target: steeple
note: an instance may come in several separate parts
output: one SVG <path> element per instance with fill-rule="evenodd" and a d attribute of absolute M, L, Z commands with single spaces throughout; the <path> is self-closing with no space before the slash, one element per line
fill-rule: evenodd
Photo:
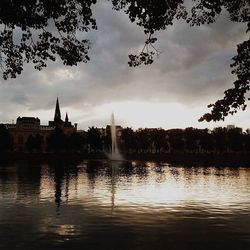
<path fill-rule="evenodd" d="M 60 110 L 58 97 L 57 96 L 56 105 L 54 119 L 55 122 L 61 121 L 61 114 Z"/>
<path fill-rule="evenodd" d="M 66 111 L 65 123 L 68 123 L 69 121 L 67 112 Z"/>

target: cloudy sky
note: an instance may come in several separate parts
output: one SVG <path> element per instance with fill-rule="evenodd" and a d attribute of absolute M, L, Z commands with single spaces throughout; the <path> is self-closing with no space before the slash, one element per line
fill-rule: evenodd
<path fill-rule="evenodd" d="M 246 128 L 250 127 L 250 114 L 249 110 L 239 113 L 232 117 L 227 118 L 225 122 L 215 123 L 198 123 L 198 119 L 207 109 L 207 104 L 212 103 L 223 96 L 223 91 L 231 87 L 234 79 L 229 66 L 232 58 L 236 52 L 236 44 L 246 39 L 245 25 L 229 22 L 226 14 L 218 18 L 217 24 L 192 28 L 180 20 L 167 30 L 157 34 L 159 40 L 156 47 L 163 52 L 153 65 L 130 68 L 127 63 L 129 53 L 137 53 L 143 46 L 145 38 L 143 30 L 130 22 L 125 14 L 112 10 L 109 2 L 102 1 L 95 7 L 94 11 L 99 29 L 86 35 L 92 42 L 90 53 L 91 61 L 86 64 L 82 63 L 75 67 L 66 67 L 59 61 L 55 63 L 49 63 L 47 68 L 39 72 L 33 69 L 31 65 L 26 65 L 22 75 L 16 79 L 0 80 L 0 122 L 11 122 L 19 116 L 32 116 L 39 117 L 43 125 L 53 119 L 56 97 L 59 97 L 62 115 L 68 112 L 70 121 L 78 123 L 78 128 L 85 129 L 92 125 L 100 127 L 109 123 L 111 112 L 115 113 L 117 123 L 134 128 L 142 127 L 183 128 L 192 126 L 200 128 L 222 126 L 233 124 Z"/>

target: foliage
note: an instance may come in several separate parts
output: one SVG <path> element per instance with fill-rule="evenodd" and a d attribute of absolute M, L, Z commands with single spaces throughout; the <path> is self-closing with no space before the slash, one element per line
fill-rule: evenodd
<path fill-rule="evenodd" d="M 87 132 L 87 143 L 89 144 L 90 150 L 91 151 L 96 151 L 101 150 L 102 146 L 102 142 L 100 130 L 99 132 L 98 128 L 92 127 L 90 127 Z"/>
<path fill-rule="evenodd" d="M 136 140 L 134 131 L 132 129 L 127 127 L 127 128 L 122 129 L 121 133 L 121 137 L 120 139 L 122 142 L 121 146 L 123 150 L 127 152 L 132 151 L 134 151 L 136 147 Z"/>
<path fill-rule="evenodd" d="M 197 130 L 198 134 L 197 136 L 198 138 L 199 150 L 202 152 L 210 152 L 214 150 L 214 143 L 213 134 L 207 129 L 199 129 L 201 130 Z"/>
<path fill-rule="evenodd" d="M 77 32 L 86 32 L 92 29 L 96 29 L 96 24 L 95 20 L 92 16 L 92 11 L 91 7 L 96 3 L 96 0 L 86 0 L 82 1 L 74 0 L 62 0 L 58 1 L 44 0 L 21 0 L 15 1 L 2 0 L 0 4 L 0 22 L 1 26 L 0 39 L 0 48 L 1 68 L 4 78 L 15 77 L 23 71 L 23 63 L 33 63 L 35 68 L 39 70 L 46 66 L 46 61 L 49 60 L 55 61 L 57 54 L 65 65 L 76 65 L 80 62 L 85 62 L 89 61 L 88 52 L 90 45 L 88 40 L 77 38 Z"/>
<path fill-rule="evenodd" d="M 170 147 L 171 152 L 182 151 L 184 150 L 184 141 L 183 130 L 181 129 L 172 129 L 168 131 L 168 135 L 169 139 Z"/>
<path fill-rule="evenodd" d="M 146 152 L 150 151 L 151 139 L 149 131 L 146 129 L 140 129 L 135 132 L 136 142 L 136 147 L 137 153 L 140 152 L 146 153 Z"/>
<path fill-rule="evenodd" d="M 104 145 L 104 150 L 107 152 L 111 152 L 112 148 L 111 130 L 111 128 L 112 127 L 108 126 L 106 127 L 106 131 L 104 135 L 101 135 L 100 133 L 100 141 L 101 139 Z"/>
<path fill-rule="evenodd" d="M 168 151 L 169 147 L 168 142 L 168 137 L 166 131 L 162 129 L 154 129 L 152 132 L 151 130 L 152 142 L 156 153 L 159 153 Z"/>
<path fill-rule="evenodd" d="M 5 126 L 6 125 L 0 124 L 0 151 L 5 151 L 12 150 L 13 144 L 13 140 L 9 132 Z"/>
<path fill-rule="evenodd" d="M 51 133 L 49 137 L 48 138 L 47 142 L 48 150 L 52 150 L 56 151 L 56 152 L 65 150 L 67 147 L 67 140 L 66 136 L 62 130 L 60 128 L 56 127 Z"/>
<path fill-rule="evenodd" d="M 75 132 L 73 133 L 66 138 L 68 143 L 67 142 L 68 146 L 68 149 L 72 151 L 79 151 L 83 149 L 84 148 L 84 144 L 86 144 L 86 141 L 84 137 L 78 133 Z"/>
<path fill-rule="evenodd" d="M 191 151 L 197 151 L 198 149 L 198 136 L 199 134 L 198 129 L 195 129 L 191 127 L 187 128 L 186 128 L 184 132 L 185 138 L 185 140 L 184 141 L 186 150 Z"/>
<path fill-rule="evenodd" d="M 238 55 L 233 58 L 234 62 L 230 65 L 234 68 L 233 69 L 232 73 L 236 75 L 238 79 L 234 83 L 234 87 L 229 89 L 224 92 L 224 98 L 217 101 L 213 104 L 207 106 L 212 109 L 211 113 L 207 113 L 202 116 L 198 121 L 205 121 L 203 120 L 209 121 L 213 120 L 214 121 L 224 120 L 227 115 L 236 113 L 238 109 L 246 110 L 246 94 L 250 88 L 249 84 L 250 82 L 250 40 L 248 40 L 239 45 L 238 46 Z"/>
<path fill-rule="evenodd" d="M 250 152 L 250 130 L 243 132 L 241 128 L 233 128 L 217 127 L 212 130 L 204 129 L 199 129 L 190 127 L 185 129 L 171 129 L 167 130 L 161 129 L 147 129 L 147 128 L 135 130 L 135 131 L 130 128 L 121 129 L 121 132 L 117 138 L 117 140 L 121 153 L 134 153 L 138 154 L 153 153 L 159 154 L 170 153 L 219 153 L 217 154 L 236 152 Z M 59 128 L 55 128 L 47 139 L 48 150 L 58 152 L 62 151 L 67 152 L 81 152 L 87 150 L 90 152 L 109 152 L 111 143 L 110 135 L 110 129 L 99 129 L 95 127 L 90 127 L 87 132 L 74 133 L 67 135 Z M 8 151 L 12 150 L 13 142 L 11 135 L 4 125 L 0 125 L 0 151 Z M 30 135 L 26 143 L 26 147 L 30 152 L 35 150 L 38 152 L 42 151 L 46 148 L 42 147 L 44 144 L 43 137 L 37 134 L 35 135 Z M 106 136 L 108 139 L 105 146 L 105 140 Z"/>

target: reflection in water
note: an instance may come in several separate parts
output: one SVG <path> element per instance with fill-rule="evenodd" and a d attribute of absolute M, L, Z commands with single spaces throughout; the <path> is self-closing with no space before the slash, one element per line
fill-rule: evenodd
<path fill-rule="evenodd" d="M 250 169 L 244 168 L 187 167 L 183 166 L 176 167 L 165 163 L 124 161 L 85 161 L 78 165 L 60 164 L 38 166 L 34 165 L 0 166 L 0 248 L 42 249 L 54 246 L 79 248 L 85 246 L 90 249 L 186 249 L 220 249 L 224 248 L 249 249 L 250 231 Z M 24 226 L 27 230 L 22 232 Z"/>
<path fill-rule="evenodd" d="M 111 162 L 112 175 L 111 176 L 111 209 L 112 207 L 111 212 L 113 213 L 115 205 L 115 185 L 116 177 L 116 173 L 118 170 L 119 165 L 114 163 L 117 163 L 115 162 Z"/>
<path fill-rule="evenodd" d="M 62 180 L 64 176 L 64 172 L 62 168 L 59 167 L 61 166 L 56 166 L 55 169 L 54 181 L 55 185 L 55 201 L 58 212 L 60 207 L 61 202 L 62 184 Z"/>

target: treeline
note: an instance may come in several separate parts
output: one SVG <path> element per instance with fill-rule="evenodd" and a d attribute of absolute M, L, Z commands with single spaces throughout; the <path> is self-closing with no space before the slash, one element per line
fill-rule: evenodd
<path fill-rule="evenodd" d="M 190 127 L 185 129 L 171 129 L 167 130 L 161 129 L 143 129 L 133 130 L 130 128 L 121 128 L 117 129 L 117 141 L 120 151 L 126 153 L 134 153 L 138 154 L 145 153 L 177 153 L 181 152 L 192 153 L 219 153 L 242 152 L 246 152 L 250 151 L 250 129 L 243 132 L 241 128 L 229 128 L 217 127 L 212 130 L 204 129 L 198 129 Z M 23 144 L 23 150 L 33 152 L 65 152 L 63 151 L 96 153 L 97 152 L 111 152 L 111 137 L 109 128 L 101 129 L 94 127 L 90 127 L 87 131 L 83 131 L 67 135 L 60 128 L 55 128 L 47 138 L 38 134 L 29 136 L 27 140 Z M 15 149 L 13 139 L 11 135 L 4 125 L 0 125 L 0 151 L 11 151 Z"/>
<path fill-rule="evenodd" d="M 233 128 L 229 129 L 221 127 L 214 128 L 213 130 L 203 129 L 198 129 L 190 127 L 185 129 L 171 129 L 167 130 L 161 129 L 142 129 L 135 131 L 129 128 L 123 129 L 121 132 L 121 141 L 120 148 L 126 152 L 145 153 L 175 153 L 179 152 L 196 153 L 214 153 L 237 152 L 241 152 L 250 151 L 250 131 L 243 132 L 241 128 Z"/>
<path fill-rule="evenodd" d="M 194 153 L 208 153 L 243 152 L 250 151 L 250 131 L 243 132 L 241 128 L 233 128 L 229 129 L 222 127 L 217 127 L 212 130 L 204 129 L 198 129 L 190 127 L 185 129 L 171 129 L 167 130 L 161 129 L 140 129 L 135 131 L 130 128 L 124 128 L 118 131 L 117 141 L 121 152 L 128 153 L 175 153 L 179 152 Z M 110 134 L 109 131 L 103 135 L 98 128 L 91 127 L 87 132 L 87 139 L 89 150 L 95 152 L 99 150 L 109 151 L 111 144 Z"/>

